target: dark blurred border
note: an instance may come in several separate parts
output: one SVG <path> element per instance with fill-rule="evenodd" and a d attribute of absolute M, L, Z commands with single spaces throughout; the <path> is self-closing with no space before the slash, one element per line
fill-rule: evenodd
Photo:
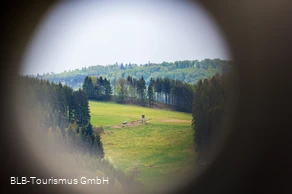
<path fill-rule="evenodd" d="M 232 125 L 233 133 L 226 143 L 218 157 L 206 172 L 195 182 L 191 182 L 178 193 L 265 193 L 292 193 L 290 188 L 292 165 L 291 154 L 291 116 L 287 113 L 291 110 L 292 68 L 292 35 L 292 2 L 288 0 L 258 0 L 232 1 L 223 0 L 219 1 L 201 1 L 211 12 L 221 26 L 231 46 L 232 54 L 237 66 L 238 74 L 238 91 L 239 101 Z M 35 158 L 30 157 L 29 152 L 22 143 L 19 131 L 15 122 L 14 113 L 11 109 L 11 87 L 14 82 L 14 76 L 27 42 L 42 15 L 53 5 L 54 1 L 27 1 L 23 3 L 12 3 L 1 6 L 1 82 L 1 155 L 1 183 L 6 193 L 66 193 L 67 191 L 55 185 L 50 186 L 26 185 L 10 185 L 10 176 L 42 176 L 42 167 Z"/>

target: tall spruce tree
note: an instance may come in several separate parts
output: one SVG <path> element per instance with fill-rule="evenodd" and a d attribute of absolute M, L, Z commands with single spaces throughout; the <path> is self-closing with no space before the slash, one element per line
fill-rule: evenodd
<path fill-rule="evenodd" d="M 154 81 L 152 77 L 150 80 L 150 81 L 147 92 L 148 96 L 147 94 L 148 97 L 149 107 L 152 107 L 154 103 L 155 99 L 154 88 Z"/>
<path fill-rule="evenodd" d="M 146 96 L 145 94 L 146 84 L 144 79 L 143 76 L 137 81 L 137 91 L 139 95 L 141 105 L 144 106 L 145 106 L 145 100 Z"/>
<path fill-rule="evenodd" d="M 73 148 L 77 151 L 85 152 L 89 152 L 93 154 L 97 154 L 100 158 L 104 155 L 102 146 L 99 135 L 93 134 L 92 126 L 90 122 L 90 116 L 87 93 L 83 90 L 72 91 L 74 90 L 67 86 L 63 86 L 60 82 L 59 84 L 51 83 L 45 80 L 39 80 L 36 78 L 24 77 L 20 76 L 19 79 L 20 79 L 19 83 L 24 92 L 24 103 L 28 108 L 26 109 L 38 118 L 38 125 L 43 129 L 45 133 L 44 135 L 48 135 L 49 139 L 55 143 L 56 143 Z"/>
<path fill-rule="evenodd" d="M 195 131 L 194 136 L 194 141 L 196 144 L 196 151 L 205 152 L 209 148 L 211 143 L 210 140 L 211 136 L 215 131 L 219 130 L 220 122 L 226 96 L 225 97 L 224 86 L 221 81 L 220 83 L 221 76 L 216 75 L 210 79 L 205 79 L 204 81 L 200 80 L 196 86 L 196 90 L 194 95 L 192 116 L 193 116 L 192 122 L 192 126 Z"/>

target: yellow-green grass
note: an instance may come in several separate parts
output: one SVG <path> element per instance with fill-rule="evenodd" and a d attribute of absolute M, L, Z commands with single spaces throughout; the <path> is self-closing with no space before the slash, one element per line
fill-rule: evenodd
<path fill-rule="evenodd" d="M 138 174 L 137 179 L 149 185 L 157 184 L 160 185 L 168 182 L 168 177 L 175 176 L 179 178 L 179 175 L 184 175 L 184 173 L 189 173 L 191 169 L 195 166 L 195 153 L 193 150 L 193 131 L 191 127 L 191 114 L 179 112 L 156 109 L 140 107 L 138 106 L 90 101 L 91 121 L 92 124 L 97 126 L 104 125 L 107 133 L 101 135 L 101 139 L 104 147 L 105 154 L 105 158 L 107 158 L 118 168 L 125 171 L 134 166 L 138 167 Z M 146 119 L 150 119 L 146 123 L 131 127 L 119 128 L 112 128 L 109 126 L 122 125 L 123 121 L 131 122 L 141 119 L 141 114 L 145 114 Z"/>
<path fill-rule="evenodd" d="M 151 123 L 153 124 L 162 122 L 166 124 L 172 125 L 178 125 L 191 126 L 191 114 L 159 109 L 155 109 L 131 105 L 127 105 L 112 103 L 106 103 L 93 101 L 89 101 L 90 110 L 91 114 L 91 124 L 99 126 L 101 125 L 106 126 L 110 126 L 122 124 L 123 120 L 128 122 L 137 120 L 141 119 L 141 115 L 145 113 L 146 119 L 151 119 Z M 185 120 L 182 122 L 167 122 L 172 120 Z"/>

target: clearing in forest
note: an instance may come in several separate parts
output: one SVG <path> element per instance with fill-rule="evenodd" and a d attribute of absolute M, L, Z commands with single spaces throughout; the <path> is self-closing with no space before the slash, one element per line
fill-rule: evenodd
<path fill-rule="evenodd" d="M 191 127 L 192 114 L 173 111 L 149 108 L 130 105 L 125 105 L 112 103 L 89 101 L 91 116 L 91 123 L 95 126 L 103 126 L 106 132 L 100 136 L 104 147 L 105 157 L 111 161 L 116 167 L 124 171 L 128 171 L 134 167 L 138 170 L 137 175 L 137 179 L 149 185 L 158 184 L 167 184 L 167 177 L 182 175 L 189 172 L 194 168 L 196 155 L 193 149 L 193 131 Z M 141 123 L 142 114 L 144 114 L 146 119 L 146 124 Z M 124 120 L 128 123 L 123 124 Z"/>

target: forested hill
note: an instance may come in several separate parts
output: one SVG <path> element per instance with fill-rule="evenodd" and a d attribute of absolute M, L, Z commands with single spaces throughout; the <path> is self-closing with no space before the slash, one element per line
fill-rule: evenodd
<path fill-rule="evenodd" d="M 81 88 L 84 80 L 86 76 L 100 76 L 105 77 L 111 81 L 111 84 L 116 82 L 120 78 L 126 78 L 131 75 L 134 78 L 139 78 L 143 76 L 145 80 L 147 85 L 148 85 L 151 77 L 156 78 L 158 77 L 163 78 L 168 78 L 188 83 L 195 84 L 201 79 L 210 78 L 217 73 L 221 74 L 228 71 L 233 62 L 224 60 L 217 59 L 205 59 L 200 61 L 196 60 L 190 60 L 171 62 L 163 62 L 158 64 L 154 63 L 140 64 L 130 64 L 132 63 L 125 64 L 121 63 L 121 64 L 115 63 L 117 64 L 103 66 L 99 65 L 87 67 L 81 69 L 69 70 L 58 74 L 50 73 L 35 76 L 40 79 L 44 79 L 58 83 L 60 82 L 69 86 L 75 89 Z"/>

